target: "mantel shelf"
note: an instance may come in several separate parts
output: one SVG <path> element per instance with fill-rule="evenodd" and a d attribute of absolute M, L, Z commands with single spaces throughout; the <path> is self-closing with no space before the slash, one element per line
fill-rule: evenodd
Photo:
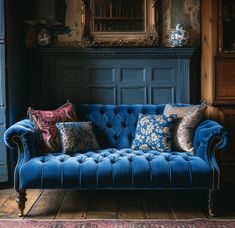
<path fill-rule="evenodd" d="M 199 49 L 191 47 L 178 47 L 170 48 L 172 47 L 150 48 L 122 48 L 124 47 L 118 48 L 85 48 L 65 47 L 48 47 L 44 48 L 38 48 L 37 50 L 40 55 L 47 56 L 71 56 L 69 57 L 75 56 L 79 57 L 100 58 L 190 58 L 195 55 L 199 55 Z"/>

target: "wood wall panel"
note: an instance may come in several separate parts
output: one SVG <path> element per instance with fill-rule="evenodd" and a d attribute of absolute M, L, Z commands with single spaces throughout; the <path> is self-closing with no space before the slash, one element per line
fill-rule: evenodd
<path fill-rule="evenodd" d="M 235 132 L 235 58 L 235 54 L 231 51 L 224 51 L 223 46 L 223 29 L 222 22 L 223 18 L 221 13 L 223 9 L 222 4 L 222 0 L 208 0 L 206 1 L 201 1 L 201 28 L 202 44 L 201 67 L 201 94 L 202 100 L 207 101 L 211 106 L 207 111 L 208 116 L 218 121 L 225 126 L 228 131 L 229 141 L 229 145 L 222 154 L 218 154 L 221 167 L 221 172 L 222 176 L 221 181 L 227 186 L 235 185 L 235 142 L 234 138 Z"/>
<path fill-rule="evenodd" d="M 147 92 L 147 88 L 148 87 L 139 85 L 140 86 L 120 86 L 119 95 L 120 98 L 119 101 L 120 104 L 146 104 L 148 103 Z"/>
<path fill-rule="evenodd" d="M 102 86 L 102 85 L 100 86 L 91 86 L 89 90 L 89 98 L 88 103 L 94 103 L 111 104 L 116 104 L 116 88 L 114 87 Z M 82 103 L 84 103 L 83 101 Z"/>
<path fill-rule="evenodd" d="M 3 0 L 0 0 L 0 182 L 5 182 L 8 180 L 8 176 L 7 155 L 7 149 L 3 139 L 3 136 L 6 129 L 6 86 L 5 81 L 6 77 L 5 72 L 6 74 L 5 67 L 5 53 L 4 32 L 4 13 L 3 9 L 4 5 L 3 4 Z"/>
<path fill-rule="evenodd" d="M 0 44 L 0 94 L 1 92 L 0 97 L 0 107 L 4 106 L 5 104 L 5 46 L 4 44 Z"/>
<path fill-rule="evenodd" d="M 30 106 L 35 107 L 51 108 L 60 105 L 68 100 L 74 103 L 79 103 L 132 104 L 136 103 L 143 104 L 170 103 L 191 103 L 192 100 L 196 100 L 199 91 L 194 84 L 191 84 L 191 78 L 193 77 L 200 81 L 199 75 L 194 74 L 196 70 L 190 68 L 195 65 L 193 63 L 198 56 L 196 49 L 190 48 L 181 48 L 143 49 L 139 48 L 133 49 L 114 48 L 110 49 L 71 49 L 67 48 L 59 49 L 44 48 L 42 49 L 36 49 L 34 53 L 37 56 L 31 59 L 39 60 L 37 64 L 33 64 L 39 69 L 33 69 L 38 75 L 42 79 L 36 79 L 31 76 L 31 89 L 37 80 L 37 85 L 29 94 L 37 93 L 42 95 L 40 100 L 35 100 L 33 96 L 30 96 Z M 193 93 L 189 93 L 192 88 Z"/>
<path fill-rule="evenodd" d="M 91 68 L 90 70 L 89 68 L 90 74 L 90 81 L 96 83 L 108 83 L 115 82 L 115 78 L 116 74 L 115 73 L 115 69 L 113 68 Z"/>
<path fill-rule="evenodd" d="M 160 87 L 151 87 L 151 103 L 157 104 L 162 103 L 175 103 L 176 98 L 175 97 L 175 88 L 173 85 L 172 87 L 168 86 L 164 86 Z"/>
<path fill-rule="evenodd" d="M 217 69 L 216 76 L 216 93 L 215 102 L 221 100 L 223 100 L 223 103 L 227 103 L 227 102 L 231 103 L 231 102 L 235 103 L 235 58 L 233 59 L 218 59 L 216 62 Z"/>
<path fill-rule="evenodd" d="M 217 9 L 218 0 L 208 0 L 204 1 L 201 1 L 201 37 L 202 42 L 201 65 L 201 98 L 211 104 L 213 103 L 215 95 L 214 80 L 215 82 L 215 58 L 217 54 L 218 38 L 218 29 L 216 23 L 218 19 L 218 7 Z"/>
<path fill-rule="evenodd" d="M 5 24 L 4 15 L 4 0 L 0 0 L 0 43 L 1 41 L 1 37 L 3 40 L 4 36 L 4 22 Z"/>
<path fill-rule="evenodd" d="M 138 82 L 146 82 L 146 68 L 122 68 L 121 70 L 120 81 L 121 83 L 125 83 L 125 82 L 129 83 Z"/>
<path fill-rule="evenodd" d="M 162 67 L 160 68 L 155 68 L 153 69 L 152 78 L 152 82 L 174 82 L 174 76 L 175 72 L 173 71 L 176 69 L 171 67 L 167 68 Z"/>
<path fill-rule="evenodd" d="M 228 130 L 229 143 L 228 147 L 220 154 L 218 154 L 221 168 L 221 173 L 222 177 L 221 179 L 222 183 L 229 184 L 227 183 L 232 184 L 234 185 L 235 181 L 235 142 L 234 138 L 235 134 L 235 107 L 222 107 L 221 110 L 224 116 L 223 119 L 223 123 L 224 127 Z"/>

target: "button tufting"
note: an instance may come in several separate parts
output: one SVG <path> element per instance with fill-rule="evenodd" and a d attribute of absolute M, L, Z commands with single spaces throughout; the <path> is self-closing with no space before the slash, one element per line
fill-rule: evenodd
<path fill-rule="evenodd" d="M 113 136 L 114 140 L 117 140 L 119 138 L 117 137 L 119 136 L 115 135 Z"/>
<path fill-rule="evenodd" d="M 123 128 L 126 128 L 127 126 L 125 122 L 123 122 L 122 125 Z"/>
<path fill-rule="evenodd" d="M 166 157 L 165 159 L 167 162 L 171 161 L 171 158 L 170 157 Z"/>
<path fill-rule="evenodd" d="M 132 112 L 130 108 L 128 109 L 127 110 L 128 115 L 129 114 L 133 113 Z"/>
<path fill-rule="evenodd" d="M 106 127 L 111 128 L 113 126 L 108 122 L 106 125 Z"/>
<path fill-rule="evenodd" d="M 116 162 L 114 161 L 116 160 L 112 159 L 110 160 L 111 164 L 114 164 Z"/>

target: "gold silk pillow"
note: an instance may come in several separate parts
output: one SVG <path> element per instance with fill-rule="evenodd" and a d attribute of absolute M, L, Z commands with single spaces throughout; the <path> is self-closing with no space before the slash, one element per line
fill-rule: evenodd
<path fill-rule="evenodd" d="M 173 138 L 173 148 L 178 151 L 183 151 L 192 152 L 194 151 L 193 142 L 193 138 L 195 129 L 202 119 L 206 110 L 207 106 L 204 102 L 200 105 L 183 106 L 179 106 L 168 104 L 166 105 L 164 111 L 164 115 L 169 115 L 173 114 L 177 115 L 177 122 L 174 133 Z"/>

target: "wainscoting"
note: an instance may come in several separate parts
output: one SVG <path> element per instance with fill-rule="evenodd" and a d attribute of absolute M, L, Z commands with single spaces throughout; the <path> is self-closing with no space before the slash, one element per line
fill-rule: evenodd
<path fill-rule="evenodd" d="M 59 105 L 68 100 L 75 103 L 130 104 L 185 103 L 198 103 L 200 94 L 199 55 L 197 48 L 112 48 L 108 49 L 104 48 L 85 48 L 81 49 L 75 48 L 41 48 L 31 50 L 31 55 L 32 66 L 30 80 L 30 92 L 29 101 L 30 105 L 41 106 L 45 107 Z"/>

